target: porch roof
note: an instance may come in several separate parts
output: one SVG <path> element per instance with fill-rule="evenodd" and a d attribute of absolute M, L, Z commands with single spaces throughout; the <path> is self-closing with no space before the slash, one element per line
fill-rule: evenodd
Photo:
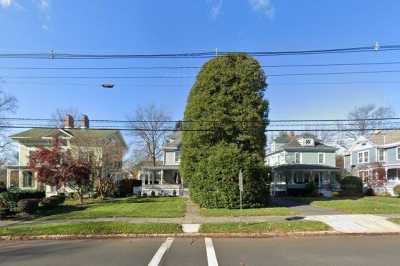
<path fill-rule="evenodd" d="M 141 167 L 141 170 L 153 170 L 151 171 L 158 170 L 179 170 L 179 165 L 158 165 L 156 166 L 145 166 Z"/>
<path fill-rule="evenodd" d="M 272 167 L 272 170 L 275 171 L 295 170 L 299 170 L 304 171 L 304 170 L 313 171 L 328 171 L 326 170 L 333 171 L 340 171 L 341 169 L 339 168 L 325 165 L 305 164 L 287 164 L 285 165 L 281 165 L 274 167 Z"/>

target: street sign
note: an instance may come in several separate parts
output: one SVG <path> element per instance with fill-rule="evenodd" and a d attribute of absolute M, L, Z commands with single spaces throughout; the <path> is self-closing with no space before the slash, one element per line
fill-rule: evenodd
<path fill-rule="evenodd" d="M 240 169 L 239 176 L 239 189 L 242 193 L 243 191 L 243 174 L 241 170 Z"/>

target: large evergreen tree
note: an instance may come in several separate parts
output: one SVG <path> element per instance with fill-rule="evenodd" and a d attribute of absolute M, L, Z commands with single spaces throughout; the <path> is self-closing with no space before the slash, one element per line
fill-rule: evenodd
<path fill-rule="evenodd" d="M 266 86 L 265 75 L 259 63 L 253 58 L 245 54 L 231 54 L 214 58 L 205 64 L 198 75 L 197 80 L 190 93 L 184 116 L 182 148 L 181 171 L 185 182 L 189 184 L 191 197 L 196 202 L 205 207 L 222 207 L 235 208 L 239 206 L 238 172 L 242 169 L 244 177 L 244 206 L 251 206 L 264 205 L 268 199 L 267 178 L 264 163 L 264 149 L 266 141 L 265 130 L 267 124 L 268 108 L 268 102 L 263 98 Z"/>

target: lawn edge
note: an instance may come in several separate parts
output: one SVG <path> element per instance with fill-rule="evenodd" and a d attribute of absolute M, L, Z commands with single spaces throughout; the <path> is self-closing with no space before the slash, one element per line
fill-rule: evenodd
<path fill-rule="evenodd" d="M 165 238 L 169 237 L 186 238 L 201 238 L 205 237 L 218 238 L 268 238 L 291 237 L 310 237 L 333 236 L 362 236 L 366 235 L 371 236 L 400 235 L 400 232 L 386 233 L 343 233 L 335 231 L 316 231 L 310 232 L 304 231 L 306 232 L 293 232 L 281 233 L 277 232 L 263 233 L 186 233 L 164 234 L 110 234 L 106 235 L 102 234 L 80 235 L 48 235 L 26 236 L 0 236 L 0 241 L 7 241 L 11 240 L 15 241 L 22 240 L 63 240 L 106 239 L 140 238 Z"/>

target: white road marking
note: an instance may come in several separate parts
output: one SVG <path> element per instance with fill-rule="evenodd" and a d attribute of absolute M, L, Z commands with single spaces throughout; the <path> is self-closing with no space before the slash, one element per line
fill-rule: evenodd
<path fill-rule="evenodd" d="M 171 246 L 174 240 L 174 238 L 166 238 L 168 239 L 164 242 L 163 243 L 157 251 L 148 265 L 149 266 L 156 266 L 160 265 L 161 262 L 164 255 L 168 250 Z"/>
<path fill-rule="evenodd" d="M 218 266 L 218 263 L 216 255 L 214 248 L 213 243 L 211 238 L 205 238 L 206 251 L 207 255 L 208 266 Z"/>

